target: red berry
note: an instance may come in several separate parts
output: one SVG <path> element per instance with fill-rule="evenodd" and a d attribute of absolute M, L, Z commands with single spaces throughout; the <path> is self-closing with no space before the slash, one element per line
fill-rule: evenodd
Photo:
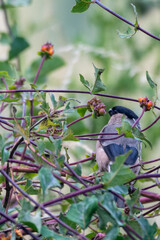
<path fill-rule="evenodd" d="M 44 45 L 41 47 L 41 51 L 47 51 L 47 47 L 48 46 Z"/>
<path fill-rule="evenodd" d="M 50 48 L 48 52 L 50 56 L 52 56 L 54 52 L 53 48 Z"/>
<path fill-rule="evenodd" d="M 138 100 L 138 102 L 142 103 L 142 102 L 144 98 L 143 97 L 139 97 Z"/>

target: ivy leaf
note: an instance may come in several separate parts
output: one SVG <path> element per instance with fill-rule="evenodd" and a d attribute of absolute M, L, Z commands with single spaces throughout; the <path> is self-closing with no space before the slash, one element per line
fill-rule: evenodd
<path fill-rule="evenodd" d="M 16 133 L 17 133 L 25 139 L 27 143 L 30 143 L 29 136 L 29 128 L 27 129 L 25 129 L 22 127 L 21 126 L 15 118 L 16 124 L 14 126 L 14 128 L 13 128 Z"/>
<path fill-rule="evenodd" d="M 57 102 L 53 93 L 51 93 L 50 96 L 52 104 L 54 108 L 55 110 L 57 106 Z"/>
<path fill-rule="evenodd" d="M 64 240 L 77 240 L 77 238 L 73 237 L 67 237 L 56 233 L 52 230 L 50 230 L 47 226 L 43 225 L 45 226 L 42 226 L 41 230 L 41 234 L 44 238 L 45 239 L 49 239 Z"/>
<path fill-rule="evenodd" d="M 36 232 L 40 232 L 42 224 L 41 223 L 41 212 L 42 211 L 38 210 L 35 215 L 31 214 L 32 209 L 33 211 L 33 207 L 29 202 L 24 199 L 23 199 L 21 203 L 22 208 L 19 212 L 18 219 L 19 222 L 23 223 L 32 229 Z"/>
<path fill-rule="evenodd" d="M 21 99 L 19 98 L 10 98 L 10 95 L 2 99 L 1 100 L 1 101 L 6 102 L 17 102 Z"/>
<path fill-rule="evenodd" d="M 136 18 L 135 25 L 135 33 L 137 30 L 138 25 L 139 27 L 138 20 L 138 16 L 137 12 L 136 7 L 135 5 L 131 3 L 131 5 L 133 8 L 134 13 Z"/>
<path fill-rule="evenodd" d="M 40 72 L 38 79 L 38 83 L 44 83 L 45 80 L 49 73 L 50 73 L 65 65 L 65 63 L 63 59 L 61 57 L 54 55 L 54 58 L 52 58 L 49 60 L 44 62 L 43 67 Z M 31 64 L 27 69 L 25 73 L 25 75 L 28 80 L 28 81 L 33 82 L 33 80 L 36 74 L 38 68 L 41 62 L 41 58 L 37 58 L 39 59 L 34 60 Z"/>
<path fill-rule="evenodd" d="M 106 236 L 102 239 L 105 240 L 112 240 L 110 239 L 115 240 L 116 240 L 120 230 L 119 227 L 114 227 L 108 232 L 107 232 Z"/>
<path fill-rule="evenodd" d="M 132 130 L 132 132 L 134 136 L 137 140 L 140 140 L 144 142 L 147 142 L 151 149 L 152 149 L 152 144 L 151 143 L 145 136 L 138 128 L 134 127 Z"/>
<path fill-rule="evenodd" d="M 77 110 L 78 114 L 82 117 L 84 116 L 87 110 L 87 107 L 79 107 Z"/>
<path fill-rule="evenodd" d="M 26 6 L 30 4 L 31 4 L 32 0 L 6 0 L 5 3 L 5 7 L 15 7 Z"/>
<path fill-rule="evenodd" d="M 135 33 L 135 30 L 134 30 L 129 27 L 128 27 L 127 31 L 123 33 L 118 30 L 117 31 L 118 34 L 120 38 L 124 39 L 128 39 L 132 37 Z"/>
<path fill-rule="evenodd" d="M 121 127 L 116 127 L 116 128 L 118 132 L 118 134 L 123 134 L 124 132 L 125 136 L 125 137 L 134 138 L 134 137 L 131 131 L 132 131 L 132 128 L 129 122 L 124 118 L 122 118 L 122 122 Z"/>
<path fill-rule="evenodd" d="M 156 89 L 157 89 L 157 85 L 151 78 L 147 70 L 146 72 L 146 77 L 149 84 L 151 88 Z"/>
<path fill-rule="evenodd" d="M 129 169 L 129 166 L 124 165 L 124 162 L 129 155 L 131 151 L 127 152 L 129 153 L 123 155 L 117 156 L 115 161 L 111 166 L 111 171 L 109 172 L 105 172 L 102 178 L 106 187 L 111 187 L 119 185 L 122 185 L 127 182 L 131 180 L 137 176 Z"/>
<path fill-rule="evenodd" d="M 89 196 L 91 197 L 86 197 L 84 201 L 78 202 L 80 203 L 71 204 L 70 208 L 66 214 L 67 218 L 73 222 L 77 223 L 82 229 L 86 229 L 90 223 L 90 221 L 93 215 L 97 209 L 98 205 L 98 201 L 96 197 L 94 196 Z"/>
<path fill-rule="evenodd" d="M 102 197 L 102 199 L 100 201 L 101 205 L 105 208 L 101 210 L 104 212 L 104 220 L 105 218 L 105 214 L 106 216 L 107 217 L 109 222 L 113 223 L 114 225 L 123 226 L 124 224 L 122 222 L 122 216 L 121 212 L 117 207 L 113 197 L 113 195 L 108 192 L 106 192 Z M 103 226 L 105 226 L 107 222 L 103 222 Z M 99 214 L 99 209 L 98 211 L 98 216 Z M 103 221 L 102 219 L 100 220 Z M 102 217 L 102 213 L 101 216 Z"/>
<path fill-rule="evenodd" d="M 31 195 L 37 195 L 38 194 L 38 190 L 33 187 L 32 185 L 32 181 L 28 179 L 27 180 L 27 181 L 24 187 L 25 192 Z"/>
<path fill-rule="evenodd" d="M 58 180 L 53 176 L 52 172 L 53 171 L 47 168 L 42 167 L 39 172 L 38 174 L 40 181 L 43 193 L 43 195 L 44 197 L 46 193 L 49 188 L 54 187 L 60 187 L 60 184 Z"/>
<path fill-rule="evenodd" d="M 85 87 L 89 89 L 89 91 L 91 91 L 91 87 L 89 82 L 88 81 L 84 79 L 83 75 L 80 74 L 80 80 L 81 82 Z"/>
<path fill-rule="evenodd" d="M 146 219 L 141 216 L 139 216 L 141 217 L 137 219 L 137 221 L 140 225 L 143 231 L 143 239 L 147 240 L 151 240 L 154 239 L 154 236 L 156 232 L 157 226 L 155 222 L 153 225 L 149 225 L 148 221 L 146 220 L 148 219 Z"/>
<path fill-rule="evenodd" d="M 81 13 L 87 10 L 88 10 L 89 7 L 91 3 L 91 0 L 84 0 L 86 1 L 80 0 L 76 0 L 76 5 L 72 8 L 71 12 L 76 13 Z"/>
<path fill-rule="evenodd" d="M 8 44 L 6 45 L 11 44 L 11 40 L 12 42 L 11 38 L 8 33 L 2 33 L 4 32 L 0 33 L 0 43 L 4 44 Z"/>
<path fill-rule="evenodd" d="M 9 154 L 10 154 L 8 150 L 6 148 L 7 145 L 5 145 L 2 147 L 1 154 L 1 161 L 2 165 L 6 162 L 7 162 L 9 158 Z"/>
<path fill-rule="evenodd" d="M 72 130 L 67 128 L 64 133 L 62 140 L 65 141 L 79 141 L 79 139 L 75 137 L 72 131 Z"/>
<path fill-rule="evenodd" d="M 95 80 L 94 85 L 92 89 L 91 94 L 95 94 L 101 92 L 99 91 L 104 91 L 106 90 L 106 86 L 104 84 L 101 80 L 100 77 L 104 70 L 105 69 L 99 69 L 94 66 L 96 65 L 93 65 L 95 70 L 95 75 L 94 73 L 95 77 Z"/>
<path fill-rule="evenodd" d="M 23 51 L 27 48 L 29 47 L 29 43 L 22 37 L 16 37 L 11 44 L 11 48 L 9 52 L 9 58 L 10 60 L 16 57 Z"/>
<path fill-rule="evenodd" d="M 71 221 L 65 216 L 61 213 L 60 212 L 60 216 L 59 219 L 74 229 L 76 229 L 76 223 Z M 66 234 L 68 230 L 66 228 L 59 224 L 59 230 L 61 234 Z"/>

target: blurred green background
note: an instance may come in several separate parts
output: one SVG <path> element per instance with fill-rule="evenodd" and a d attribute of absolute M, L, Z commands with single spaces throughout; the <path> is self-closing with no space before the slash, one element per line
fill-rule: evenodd
<path fill-rule="evenodd" d="M 94 79 L 94 72 L 93 63 L 99 68 L 105 68 L 102 78 L 107 87 L 106 94 L 109 94 L 128 97 L 132 97 L 137 99 L 141 96 L 147 96 L 152 100 L 154 93 L 146 81 L 146 71 L 148 71 L 153 80 L 159 85 L 160 67 L 160 51 L 159 42 L 140 32 L 130 39 L 122 39 L 118 36 L 117 31 L 124 32 L 128 29 L 128 25 L 101 9 L 98 5 L 94 4 L 90 6 L 89 10 L 83 13 L 71 13 L 71 9 L 75 4 L 75 0 L 49 0 L 45 1 L 41 0 L 33 0 L 29 6 L 9 9 L 8 11 L 10 24 L 15 32 L 27 39 L 30 45 L 20 56 L 21 74 L 19 75 L 25 76 L 28 81 L 34 81 L 29 76 L 31 70 L 29 67 L 34 60 L 38 59 L 37 53 L 40 49 L 42 44 L 48 41 L 54 44 L 55 54 L 60 57 L 65 61 L 65 65 L 55 71 L 51 72 L 41 80 L 41 87 L 47 85 L 47 89 L 55 89 L 86 90 L 79 81 L 79 72 L 91 83 Z M 160 21 L 160 0 L 151 1 L 147 0 L 120 0 L 118 1 L 104 0 L 102 2 L 107 6 L 130 21 L 135 22 L 135 17 L 131 3 L 135 4 L 137 8 L 139 23 L 141 27 L 158 36 L 160 35 L 159 25 Z M 152 142 L 153 147 L 151 151 L 149 146 L 143 148 L 143 152 L 142 157 L 144 162 L 159 157 L 160 133 L 159 123 L 156 123 L 154 126 L 145 132 L 146 137 Z M 98 119 L 87 119 L 73 127 L 75 133 L 83 134 L 99 132 L 107 121 L 109 116 L 105 116 Z M 77 160 L 84 158 L 86 153 L 95 152 L 95 142 L 82 141 L 73 145 L 72 152 Z M 121 105 L 129 107 L 139 115 L 141 111 L 139 104 L 126 101 L 118 100 L 107 98 L 102 99 L 107 107 L 107 111 L 111 107 L 117 105 Z M 153 122 L 156 117 L 152 112 L 146 112 L 141 122 L 142 128 Z M 0 61 L 7 60 L 8 56 L 9 46 L 1 43 L 0 44 Z M 80 94 L 76 95 L 67 94 L 63 96 L 76 97 L 83 105 L 92 97 Z M 3 12 L 0 10 L 0 32 L 7 31 Z M 79 117 L 78 115 L 71 115 L 69 121 Z M 154 114 L 158 115 L 156 109 Z M 77 105 L 73 101 L 72 105 Z M 86 168 L 90 164 L 85 164 Z"/>

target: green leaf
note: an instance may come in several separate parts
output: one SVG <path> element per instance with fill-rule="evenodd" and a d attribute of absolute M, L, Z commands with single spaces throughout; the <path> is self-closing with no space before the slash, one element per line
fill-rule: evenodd
<path fill-rule="evenodd" d="M 119 227 L 114 227 L 108 232 L 107 232 L 106 236 L 102 239 L 105 240 L 112 240 L 110 239 L 115 240 L 116 240 L 120 230 Z"/>
<path fill-rule="evenodd" d="M 59 219 L 74 229 L 76 229 L 76 223 L 71 221 L 65 216 L 61 213 L 60 212 L 60 216 Z M 61 234 L 66 234 L 68 230 L 66 228 L 59 224 L 59 230 Z"/>
<path fill-rule="evenodd" d="M 16 37 L 11 44 L 11 48 L 9 52 L 9 58 L 10 60 L 16 57 L 23 51 L 30 46 L 29 45 L 29 44 L 24 38 L 20 37 Z"/>
<path fill-rule="evenodd" d="M 84 79 L 83 75 L 80 74 L 80 80 L 83 85 L 88 89 L 90 90 L 88 91 L 91 91 L 91 87 L 89 82 L 88 81 Z"/>
<path fill-rule="evenodd" d="M 104 209 L 102 209 L 105 215 L 105 213 L 110 216 L 108 216 L 108 221 L 112 223 L 114 223 L 114 225 L 123 226 L 124 224 L 122 222 L 122 216 L 121 212 L 117 207 L 115 202 L 113 198 L 113 195 L 108 192 L 106 192 L 103 196 L 102 200 L 99 202 L 103 205 Z M 106 224 L 108 223 L 104 223 L 104 225 Z"/>
<path fill-rule="evenodd" d="M 7 80 L 12 81 L 11 83 L 13 84 L 13 80 L 14 81 L 19 78 L 18 74 L 15 67 L 8 62 L 6 61 L 2 62 L 0 62 L 0 73 L 3 74 L 3 73 L 6 75 L 0 75 L 1 78 L 3 76 L 5 79 L 5 81 L 9 81 Z M 7 83 L 7 84 L 9 88 L 10 84 L 8 84 L 8 82 Z"/>
<path fill-rule="evenodd" d="M 135 30 L 134 30 L 129 27 L 128 27 L 127 31 L 123 33 L 118 30 L 117 31 L 118 34 L 120 38 L 124 39 L 128 39 L 132 37 L 135 33 Z"/>
<path fill-rule="evenodd" d="M 26 6 L 30 4 L 31 4 L 32 0 L 6 0 L 5 3 L 5 7 L 15 7 Z"/>
<path fill-rule="evenodd" d="M 79 107 L 77 110 L 78 114 L 82 117 L 84 116 L 87 110 L 87 107 Z"/>
<path fill-rule="evenodd" d="M 117 193 L 122 195 L 123 196 L 127 195 L 128 193 L 128 187 L 124 185 L 121 186 L 119 185 L 116 186 L 108 188 L 108 190 L 111 190 Z"/>
<path fill-rule="evenodd" d="M 55 97 L 53 93 L 51 93 L 50 96 L 52 104 L 54 108 L 55 110 L 57 106 L 57 100 L 56 102 Z"/>
<path fill-rule="evenodd" d="M 42 224 L 41 223 L 41 212 L 42 211 L 38 210 L 35 215 L 31 214 L 32 209 L 33 211 L 33 207 L 29 202 L 24 199 L 23 198 L 21 205 L 22 203 L 22 208 L 19 212 L 18 219 L 19 222 L 23 223 L 34 230 L 34 231 L 39 232 L 40 232 Z"/>
<path fill-rule="evenodd" d="M 95 80 L 94 85 L 92 89 L 91 94 L 95 94 L 101 92 L 99 91 L 104 91 L 106 90 L 106 86 L 104 84 L 101 80 L 100 77 L 104 70 L 105 69 L 99 69 L 94 66 L 96 65 L 93 65 L 95 70 L 95 75 L 94 73 L 95 77 Z"/>
<path fill-rule="evenodd" d="M 44 83 L 47 75 L 53 71 L 54 71 L 61 67 L 65 65 L 65 63 L 63 59 L 61 57 L 57 56 L 54 55 L 54 57 L 44 62 L 43 66 L 40 72 L 38 79 L 38 83 Z M 33 82 L 33 80 L 36 74 L 38 68 L 41 62 L 41 58 L 37 58 L 39 59 L 34 60 L 27 70 L 25 74 L 28 81 Z"/>
<path fill-rule="evenodd" d="M 80 0 L 76 0 L 76 5 L 72 8 L 71 12 L 76 13 L 81 13 L 87 10 L 88 10 L 89 6 L 90 6 L 91 0 L 84 0 L 86 1 Z"/>
<path fill-rule="evenodd" d="M 154 236 L 154 235 L 156 232 L 157 227 L 156 223 L 153 223 L 153 225 L 149 225 L 148 221 L 146 220 L 148 219 L 146 219 L 141 216 L 139 216 L 141 217 L 137 219 L 137 220 L 141 227 L 143 231 L 143 239 L 146 240 L 151 240 L 155 239 Z"/>
<path fill-rule="evenodd" d="M 3 78 L 6 80 L 4 81 L 8 81 L 8 80 L 13 82 L 15 79 L 14 79 L 10 76 L 9 75 L 7 71 L 0 71 L 0 78 L 4 77 Z"/>
<path fill-rule="evenodd" d="M 53 176 L 52 172 L 53 171 L 48 168 L 46 168 L 42 167 L 39 172 L 38 175 L 38 176 L 40 180 L 41 185 L 43 193 L 43 196 L 45 196 L 45 193 L 46 195 L 48 189 L 52 187 L 60 187 L 60 184 L 58 180 Z"/>
<path fill-rule="evenodd" d="M 9 158 L 9 153 L 10 155 L 9 150 L 6 149 L 7 144 L 6 146 L 5 144 L 2 148 L 1 157 L 1 161 L 2 165 L 6 162 L 7 162 Z"/>
<path fill-rule="evenodd" d="M 72 130 L 67 128 L 64 133 L 62 140 L 65 141 L 79 141 L 79 139 L 73 136 L 75 135 L 73 134 Z"/>
<path fill-rule="evenodd" d="M 124 165 L 124 162 L 131 152 L 130 150 L 128 153 L 123 155 L 117 156 L 115 161 L 111 166 L 111 171 L 109 172 L 105 172 L 102 178 L 106 187 L 111 187 L 119 185 L 122 185 L 127 182 L 131 180 L 137 176 L 129 169 L 129 166 Z"/>
<path fill-rule="evenodd" d="M 0 100 L 4 101 L 2 102 L 17 102 L 21 99 L 19 98 L 10 98 L 10 95 Z"/>
<path fill-rule="evenodd" d="M 86 197 L 85 200 L 78 203 L 72 204 L 66 215 L 68 219 L 78 224 L 82 229 L 86 229 L 90 223 L 90 221 L 93 215 L 97 209 L 98 205 L 98 201 L 96 197 L 94 196 L 89 196 L 91 197 Z"/>
<path fill-rule="evenodd" d="M 64 240 L 78 240 L 78 238 L 72 237 L 67 237 L 56 233 L 52 230 L 51 230 L 46 226 L 42 226 L 41 231 L 41 233 L 44 238 L 45 239 Z"/>
<path fill-rule="evenodd" d="M 122 118 L 122 122 L 121 127 L 116 127 L 116 128 L 118 132 L 118 134 L 123 134 L 124 132 L 125 136 L 125 137 L 134 138 L 134 137 L 131 131 L 132 131 L 132 128 L 129 122 L 124 118 Z"/>
<path fill-rule="evenodd" d="M 134 127 L 133 129 L 132 127 L 132 132 L 135 138 L 144 142 L 148 143 L 148 144 L 152 150 L 152 144 L 151 143 L 145 136 L 138 128 Z"/>
<path fill-rule="evenodd" d="M 6 45 L 11 44 L 12 39 L 11 38 L 8 33 L 2 33 L 4 32 L 0 33 L 0 43 L 4 44 L 8 44 Z"/>
<path fill-rule="evenodd" d="M 151 88 L 156 89 L 157 89 L 157 85 L 151 78 L 147 70 L 146 72 L 146 77 L 149 84 Z"/>
<path fill-rule="evenodd" d="M 33 185 L 31 180 L 27 179 L 27 181 L 24 188 L 25 192 L 31 195 L 37 195 L 39 191 L 37 189 L 33 189 L 35 188 L 31 185 Z"/>

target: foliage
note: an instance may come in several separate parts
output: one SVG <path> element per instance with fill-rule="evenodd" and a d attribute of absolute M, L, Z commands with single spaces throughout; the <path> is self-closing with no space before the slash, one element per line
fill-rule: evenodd
<path fill-rule="evenodd" d="M 146 71 L 146 81 L 153 97 L 153 102 L 146 97 L 138 98 L 138 91 L 135 87 L 136 98 L 107 94 L 112 91 L 105 84 L 102 79 L 103 74 L 109 70 L 94 66 L 94 76 L 90 82 L 81 74 L 79 83 L 88 90 L 64 90 L 47 89 L 44 85 L 49 74 L 61 69 L 66 63 L 62 57 L 54 54 L 53 45 L 48 42 L 39 47 L 38 58 L 34 59 L 23 71 L 21 56 L 30 46 L 30 39 L 20 35 L 9 21 L 8 13 L 11 13 L 10 17 L 14 24 L 14 16 L 13 11 L 19 7 L 31 5 L 32 0 L 2 0 L 0 6 L 5 15 L 5 20 L 8 27 L 8 33 L 0 32 L 0 43 L 9 46 L 8 58 L 0 63 L 0 111 L 1 115 L 0 120 L 1 133 L 0 140 L 1 165 L 0 172 L 1 193 L 0 210 L 0 239 L 25 239 L 28 234 L 31 239 L 54 239 L 61 240 L 90 239 L 95 240 L 106 239 L 141 239 L 145 240 L 158 239 L 160 230 L 155 222 L 150 223 L 147 218 L 153 218 L 159 214 L 159 204 L 154 203 L 160 199 L 159 193 L 146 191 L 144 179 L 148 182 L 147 190 L 153 187 L 158 187 L 160 174 L 156 172 L 159 166 L 146 169 L 146 161 L 141 163 L 141 173 L 137 176 L 131 171 L 132 167 L 123 164 L 130 153 L 118 156 L 110 168 L 110 172 L 97 173 L 97 164 L 95 164 L 95 154 L 86 155 L 85 159 L 81 160 L 82 150 L 76 145 L 75 154 L 79 160 L 74 159 L 71 149 L 73 144 L 80 143 L 80 140 L 96 141 L 99 134 L 88 132 L 94 120 L 99 128 L 99 123 L 106 113 L 106 105 L 101 101 L 105 98 L 109 99 L 107 107 L 109 108 L 113 99 L 125 100 L 126 104 L 139 101 L 142 112 L 137 121 L 143 119 L 146 110 L 150 114 L 155 113 L 154 122 L 149 122 L 146 128 L 141 130 L 136 127 L 136 121 L 133 126 L 123 118 L 121 127 L 117 128 L 117 138 L 124 136 L 149 144 L 151 148 L 155 143 L 142 132 L 153 127 L 160 118 L 159 113 L 158 85 Z M 99 6 L 100 12 L 107 11 L 130 25 L 126 33 L 117 32 L 124 41 L 130 41 L 140 31 L 151 37 L 156 41 L 160 39 L 139 26 L 139 15 L 136 6 L 132 4 L 135 20 L 133 24 L 108 8 L 98 0 L 76 0 L 71 12 L 76 13 L 88 12 Z M 84 163 L 88 163 L 91 175 L 84 173 Z M 86 118 L 90 120 L 89 128 L 84 123 Z M 121 86 L 115 83 L 118 92 L 121 92 Z M 145 204 L 149 202 L 153 204 L 146 209 Z M 119 207 L 119 199 L 124 207 Z M 102 58 L 97 56 L 101 64 Z M 154 159 L 152 164 L 160 160 Z M 83 99 L 85 104 L 79 102 Z M 100 35 L 105 33 L 103 29 Z M 144 89 L 143 95 L 147 94 Z M 152 103 L 148 108 L 148 103 Z M 127 82 L 128 86 L 132 85 Z M 89 98 L 88 102 L 85 97 Z M 150 147 L 148 151 L 152 151 Z"/>

